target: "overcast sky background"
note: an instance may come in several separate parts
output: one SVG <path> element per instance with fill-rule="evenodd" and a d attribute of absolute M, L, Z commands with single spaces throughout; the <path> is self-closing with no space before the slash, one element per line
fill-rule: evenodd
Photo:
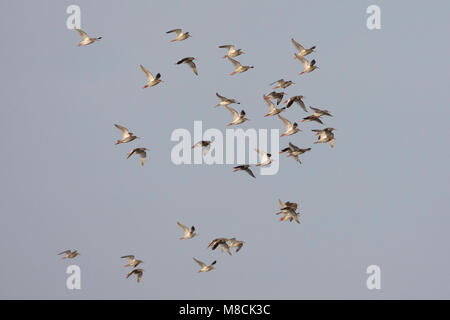
<path fill-rule="evenodd" d="M 335 299 L 450 298 L 449 213 L 449 97 L 450 70 L 448 37 L 450 4 L 446 1 L 91 1 L 0 1 L 1 126 L 0 209 L 0 299 L 251 299 Z M 174 165 L 170 159 L 172 130 L 183 127 L 193 132 L 193 120 L 203 120 L 203 128 L 218 128 L 224 131 L 231 118 L 227 110 L 212 107 L 218 103 L 215 92 L 238 99 L 251 120 L 240 128 L 284 128 L 279 118 L 264 118 L 267 108 L 262 95 L 271 91 L 270 83 L 284 77 L 297 83 L 284 90 L 289 95 L 305 95 L 305 104 L 326 108 L 334 115 L 324 125 L 336 128 L 336 146 L 313 145 L 315 123 L 299 124 L 304 132 L 281 138 L 280 148 L 290 141 L 301 147 L 312 147 L 312 151 L 302 156 L 303 165 L 281 155 L 279 174 L 253 179 L 244 173 L 232 173 L 232 165 Z M 78 49 L 79 33 L 66 29 L 66 8 L 73 3 L 81 7 L 81 27 L 91 36 L 104 38 L 98 43 Z M 307 57 L 316 59 L 320 69 L 300 77 L 301 64 L 293 59 L 292 37 L 306 46 L 317 45 L 317 52 Z M 205 249 L 213 238 L 222 236 L 243 239 L 246 243 L 241 251 L 231 256 Z M 230 77 L 234 67 L 221 57 L 227 52 L 217 46 L 231 43 L 247 52 L 236 60 L 256 67 L 245 73 Z M 302 224 L 277 221 L 278 198 L 299 202 Z M 145 261 L 143 283 L 127 278 L 120 255 L 133 254 Z M 81 267 L 82 290 L 66 290 L 66 267 L 73 263 Z M 373 264 L 381 266 L 381 291 L 366 289 L 366 267 Z M 373 3 L 381 6 L 381 30 L 366 29 L 366 8 Z M 144 90 L 145 78 L 138 64 L 162 74 L 163 84 Z M 120 133 L 112 124 L 123 124 L 142 139 L 115 147 Z M 137 158 L 126 159 L 127 152 L 138 146 L 150 147 L 149 159 L 143 168 Z M 186 242 L 177 239 L 183 234 L 176 221 L 196 226 L 199 236 Z M 193 35 L 186 41 L 172 43 L 166 31 L 179 26 Z M 186 56 L 198 57 L 198 77 L 185 65 L 177 66 L 173 63 Z M 193 256 L 207 263 L 217 260 L 216 270 L 198 275 Z M 296 105 L 283 114 L 296 122 L 308 115 Z M 74 260 L 63 260 L 56 254 L 66 249 L 78 249 L 82 254 Z"/>

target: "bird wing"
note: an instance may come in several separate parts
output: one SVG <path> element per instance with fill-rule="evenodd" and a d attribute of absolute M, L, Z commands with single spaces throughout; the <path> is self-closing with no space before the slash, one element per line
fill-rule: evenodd
<path fill-rule="evenodd" d="M 142 65 L 140 65 L 141 70 L 144 72 L 148 80 L 150 81 L 154 80 L 154 78 L 150 71 L 147 69 Z"/>
<path fill-rule="evenodd" d="M 202 268 L 207 266 L 206 265 L 206 264 L 199 260 L 195 258 L 192 259 L 199 264 Z"/>
<path fill-rule="evenodd" d="M 292 42 L 299 51 L 305 50 L 304 49 L 304 47 L 292 38 L 291 40 Z"/>
<path fill-rule="evenodd" d="M 186 226 L 179 222 L 177 222 L 178 226 L 179 226 L 183 229 L 185 233 L 188 232 L 189 232 L 189 230 Z"/>
<path fill-rule="evenodd" d="M 270 111 L 274 111 L 276 108 L 273 102 L 269 99 L 264 99 L 266 102 L 268 106 Z M 265 98 L 265 95 L 264 96 Z"/>
<path fill-rule="evenodd" d="M 279 198 L 279 203 L 281 207 L 281 208 L 285 208 L 286 206 L 286 204 L 280 199 Z"/>
<path fill-rule="evenodd" d="M 195 63 L 193 61 L 190 61 L 186 62 L 192 69 L 195 74 L 198 75 L 197 69 Z"/>
<path fill-rule="evenodd" d="M 305 69 L 309 66 L 309 62 L 304 58 L 302 57 L 297 58 L 302 62 L 304 69 Z"/>
<path fill-rule="evenodd" d="M 89 37 L 83 30 L 75 28 L 75 31 L 76 29 L 82 38 L 82 40 L 89 39 Z"/>
<path fill-rule="evenodd" d="M 66 254 L 72 253 L 71 252 L 71 250 L 66 250 L 62 252 L 57 255 Z"/>
<path fill-rule="evenodd" d="M 128 159 L 134 154 L 137 152 L 137 148 L 134 149 L 130 152 L 128 153 L 127 158 Z"/>
<path fill-rule="evenodd" d="M 287 131 L 288 130 L 291 128 L 292 128 L 292 126 L 291 122 L 282 116 L 280 115 L 277 116 L 283 121 L 283 122 Z"/>
<path fill-rule="evenodd" d="M 249 175 L 255 178 L 256 178 L 252 171 L 248 166 L 246 169 L 244 169 Z"/>
<path fill-rule="evenodd" d="M 270 84 L 271 85 L 275 84 L 276 83 L 280 83 L 284 81 L 285 80 L 281 79 L 279 80 L 278 80 Z"/>
<path fill-rule="evenodd" d="M 208 145 L 204 147 L 203 152 L 204 155 L 206 155 L 209 151 L 211 147 L 211 144 L 208 144 Z"/>
<path fill-rule="evenodd" d="M 137 152 L 140 154 L 141 160 L 141 165 L 143 166 L 146 160 L 146 151 L 141 149 L 140 148 Z"/>
<path fill-rule="evenodd" d="M 259 153 L 261 156 L 261 163 L 264 163 L 269 160 L 268 154 L 265 152 L 258 149 L 255 149 L 255 151 Z"/>
<path fill-rule="evenodd" d="M 121 258 L 133 259 L 136 257 L 133 255 L 128 255 L 124 256 L 121 256 Z"/>
<path fill-rule="evenodd" d="M 222 48 L 235 49 L 234 45 L 223 45 L 219 46 L 219 48 Z"/>
<path fill-rule="evenodd" d="M 239 118 L 239 115 L 236 110 L 232 108 L 227 105 L 225 107 L 230 111 L 233 117 L 233 121 L 238 118 Z"/>
<path fill-rule="evenodd" d="M 241 64 L 237 61 L 229 57 L 227 57 L 230 62 L 233 63 L 233 64 L 236 68 L 241 66 Z"/>
<path fill-rule="evenodd" d="M 308 112 L 306 106 L 302 100 L 301 98 L 297 98 L 297 101 L 301 108 L 306 112 Z"/>
<path fill-rule="evenodd" d="M 180 35 L 182 31 L 182 29 L 173 29 L 171 30 L 170 30 L 166 32 L 167 34 L 170 33 L 175 32 L 178 37 L 179 33 Z"/>
<path fill-rule="evenodd" d="M 120 125 L 116 124 L 114 124 L 115 127 L 122 131 L 123 137 L 124 138 L 128 137 L 129 135 L 130 137 L 130 133 L 128 129 Z"/>
<path fill-rule="evenodd" d="M 221 94 L 216 93 L 216 96 L 223 101 L 228 101 L 229 99 L 225 97 L 220 95 Z"/>
<path fill-rule="evenodd" d="M 292 151 L 298 151 L 299 149 L 299 148 L 290 142 L 289 141 L 289 146 Z"/>

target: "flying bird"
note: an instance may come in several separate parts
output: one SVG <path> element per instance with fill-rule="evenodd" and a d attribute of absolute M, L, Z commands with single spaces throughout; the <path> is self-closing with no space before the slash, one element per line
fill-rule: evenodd
<path fill-rule="evenodd" d="M 332 117 L 332 116 L 329 112 L 328 110 L 322 110 L 318 108 L 310 107 L 311 110 L 315 112 L 314 113 L 313 115 L 320 117 L 320 116 L 324 116 L 324 115 Z"/>
<path fill-rule="evenodd" d="M 90 38 L 83 30 L 76 28 L 75 27 L 76 32 L 77 30 L 78 32 L 82 38 L 82 41 L 76 45 L 79 47 L 87 45 L 94 43 L 94 42 L 102 39 L 102 37 L 94 38 Z"/>
<path fill-rule="evenodd" d="M 188 64 L 191 68 L 196 76 L 197 75 L 198 75 L 197 69 L 195 63 L 192 61 L 196 59 L 197 58 L 191 57 L 187 57 L 182 59 L 175 63 L 178 65 L 184 63 Z"/>
<path fill-rule="evenodd" d="M 269 99 L 266 99 L 267 96 L 263 95 L 263 97 L 267 104 L 269 108 L 269 113 L 267 113 L 264 117 L 276 115 L 280 113 L 286 109 L 286 107 L 283 107 L 279 109 L 275 107 L 274 103 Z"/>
<path fill-rule="evenodd" d="M 277 84 L 278 85 L 274 87 L 274 89 L 281 88 L 286 88 L 291 85 L 295 83 L 291 81 L 286 81 L 283 79 L 279 79 L 281 80 L 278 80 L 270 84 L 271 85 L 275 84 L 276 82 Z"/>
<path fill-rule="evenodd" d="M 122 138 L 121 140 L 117 140 L 116 145 L 123 143 L 127 143 L 136 139 L 140 137 L 138 137 L 136 136 L 126 128 L 120 125 L 116 124 L 114 124 L 115 127 L 122 131 Z"/>
<path fill-rule="evenodd" d="M 215 250 L 220 244 L 222 252 L 226 251 L 230 256 L 231 254 L 230 248 L 227 243 L 228 239 L 226 238 L 217 238 L 213 240 L 212 240 L 208 246 L 208 248 L 210 248 L 213 250 Z"/>
<path fill-rule="evenodd" d="M 156 77 L 153 77 L 152 73 L 148 70 L 142 65 L 140 65 L 141 70 L 144 72 L 147 78 L 147 82 L 145 86 L 143 88 L 151 87 L 156 85 L 162 82 L 160 73 L 157 74 Z"/>
<path fill-rule="evenodd" d="M 319 68 L 314 64 L 316 64 L 316 60 L 314 59 L 310 62 L 308 62 L 305 58 L 299 57 L 298 59 L 302 62 L 304 70 L 301 73 L 300 71 L 300 75 L 311 72 L 316 69 Z"/>
<path fill-rule="evenodd" d="M 166 32 L 167 34 L 175 32 L 176 36 L 175 39 L 171 40 L 171 42 L 177 41 L 181 41 L 186 39 L 192 36 L 187 32 L 183 33 L 182 30 L 183 29 L 174 29 Z"/>
<path fill-rule="evenodd" d="M 131 267 L 135 268 L 136 267 L 144 261 L 137 259 L 136 259 L 134 255 L 127 255 L 125 256 L 121 256 L 122 259 L 128 259 L 128 263 L 123 267 Z"/>
<path fill-rule="evenodd" d="M 280 222 L 281 221 L 289 220 L 291 223 L 294 219 L 298 224 L 300 224 L 299 217 L 299 213 L 296 212 L 292 210 L 291 210 L 286 213 L 285 214 L 284 216 L 280 218 Z"/>
<path fill-rule="evenodd" d="M 271 159 L 271 154 L 269 153 L 267 153 L 258 149 L 255 149 L 255 151 L 261 155 L 261 161 L 258 165 L 257 163 L 256 166 L 266 166 L 272 163 L 274 160 Z"/>
<path fill-rule="evenodd" d="M 305 97 L 301 95 L 296 95 L 298 96 L 293 96 L 284 102 L 285 103 L 287 103 L 287 105 L 286 107 L 288 108 L 292 106 L 294 102 L 298 103 L 301 108 L 306 112 L 308 112 L 306 107 L 303 101 L 301 100 Z"/>
<path fill-rule="evenodd" d="M 228 48 L 227 55 L 223 56 L 223 58 L 227 58 L 228 57 L 232 58 L 240 55 L 245 53 L 240 49 L 238 49 L 236 50 L 234 45 L 222 45 L 218 47 L 221 48 Z"/>
<path fill-rule="evenodd" d="M 243 110 L 242 109 L 240 114 L 234 109 L 227 105 L 224 106 L 231 112 L 233 118 L 232 122 L 228 123 L 227 126 L 236 125 L 236 124 L 240 124 L 248 120 L 250 119 L 245 118 L 246 112 Z"/>
<path fill-rule="evenodd" d="M 329 142 L 330 143 L 330 147 L 333 148 L 335 143 L 335 139 L 333 131 L 336 130 L 333 128 L 326 128 L 322 130 L 318 129 L 314 129 L 311 131 L 315 132 L 318 137 L 318 140 L 314 142 L 314 144 L 321 143 L 325 143 Z"/>
<path fill-rule="evenodd" d="M 230 99 L 220 95 L 221 94 L 216 93 L 216 95 L 221 101 L 220 103 L 215 106 L 215 107 L 224 106 L 235 103 L 238 104 L 240 104 L 240 102 L 239 102 L 234 99 Z"/>
<path fill-rule="evenodd" d="M 289 143 L 289 147 L 283 149 L 279 152 L 280 154 L 284 153 L 288 153 L 288 157 L 292 157 L 298 162 L 301 164 L 301 162 L 298 156 L 312 149 L 310 148 L 303 149 L 299 148 L 290 142 Z"/>
<path fill-rule="evenodd" d="M 276 99 L 277 101 L 277 106 L 281 102 L 285 94 L 285 92 L 278 92 L 272 91 L 272 92 L 265 96 L 264 99 L 268 100 L 269 99 Z"/>
<path fill-rule="evenodd" d="M 202 140 L 193 145 L 192 148 L 201 147 L 203 148 L 203 154 L 205 155 L 209 152 L 211 145 L 212 142 L 207 140 Z"/>
<path fill-rule="evenodd" d="M 311 115 L 306 117 L 301 120 L 301 122 L 309 122 L 313 121 L 317 122 L 321 124 L 323 124 L 322 120 L 321 122 L 320 116 L 318 116 L 314 114 Z"/>
<path fill-rule="evenodd" d="M 248 70 L 249 69 L 254 68 L 254 66 L 243 66 L 237 61 L 229 57 L 227 57 L 230 62 L 235 66 L 235 68 L 234 72 L 230 73 L 231 76 L 235 75 L 235 74 L 244 72 Z"/>
<path fill-rule="evenodd" d="M 231 250 L 234 247 L 236 247 L 236 251 L 234 252 L 237 252 L 243 247 L 244 243 L 244 241 L 239 241 L 235 239 L 237 238 L 233 238 L 229 239 L 230 244 L 229 246 Z"/>
<path fill-rule="evenodd" d="M 284 202 L 280 199 L 279 198 L 280 210 L 280 211 L 276 213 L 277 215 L 280 214 L 286 213 L 290 210 L 292 210 L 296 211 L 298 207 L 298 204 L 293 202 L 288 201 Z"/>
<path fill-rule="evenodd" d="M 72 259 L 79 255 L 79 252 L 78 254 L 77 250 L 72 251 L 70 250 L 66 250 L 58 254 L 59 255 L 65 254 L 65 256 L 61 259 Z"/>
<path fill-rule="evenodd" d="M 214 261 L 209 265 L 207 265 L 201 261 L 195 258 L 193 258 L 194 261 L 198 263 L 201 267 L 201 268 L 198 272 L 198 273 L 202 272 L 206 272 L 210 271 L 214 269 L 214 265 L 216 264 L 216 261 Z"/>
<path fill-rule="evenodd" d="M 184 233 L 184 236 L 180 238 L 180 240 L 189 239 L 190 239 L 196 236 L 198 234 L 196 233 L 195 232 L 195 228 L 193 225 L 190 229 L 186 227 L 186 226 L 179 222 L 177 222 L 178 226 L 179 226 L 183 229 Z"/>
<path fill-rule="evenodd" d="M 244 171 L 248 173 L 248 174 L 254 178 L 256 178 L 251 169 L 250 170 L 250 165 L 241 165 L 234 167 L 234 168 L 233 172 Z"/>
<path fill-rule="evenodd" d="M 285 203 L 281 200 L 279 198 L 279 202 L 281 207 L 280 212 L 276 213 L 279 214 L 284 214 L 284 216 L 280 218 L 280 221 L 283 221 L 288 220 L 292 222 L 294 220 L 298 223 L 300 224 L 299 217 L 298 219 L 299 213 L 296 212 L 296 211 L 298 207 L 298 203 L 292 203 L 288 201 Z"/>
<path fill-rule="evenodd" d="M 303 131 L 298 128 L 298 125 L 295 121 L 293 125 L 289 120 L 280 115 L 277 116 L 283 121 L 283 122 L 285 126 L 285 131 L 280 137 L 286 136 L 288 135 L 292 135 L 298 132 Z"/>
<path fill-rule="evenodd" d="M 296 41 L 292 38 L 291 40 L 295 47 L 296 47 L 298 51 L 299 52 L 294 55 L 294 58 L 299 58 L 307 55 L 313 52 L 316 47 L 314 46 L 308 49 L 306 49 Z"/>
<path fill-rule="evenodd" d="M 136 274 L 137 276 L 137 281 L 139 284 L 142 278 L 144 269 L 143 271 L 143 269 L 135 269 L 133 270 L 127 274 L 126 278 L 128 279 L 131 275 Z"/>
<path fill-rule="evenodd" d="M 136 148 L 132 150 L 132 151 L 127 154 L 127 159 L 129 159 L 133 154 L 137 154 L 140 155 L 141 160 L 141 164 L 143 167 L 146 160 L 146 151 L 150 150 L 149 149 L 142 147 L 139 148 Z"/>

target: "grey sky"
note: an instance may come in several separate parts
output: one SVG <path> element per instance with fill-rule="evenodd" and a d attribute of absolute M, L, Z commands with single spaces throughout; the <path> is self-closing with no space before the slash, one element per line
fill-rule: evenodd
<path fill-rule="evenodd" d="M 449 87 L 448 2 L 364 1 L 0 1 L 1 126 L 0 209 L 0 298 L 123 299 L 229 298 L 282 299 L 324 298 L 450 298 L 449 215 Z M 232 174 L 232 166 L 173 165 L 170 158 L 172 130 L 179 128 L 193 129 L 193 120 L 203 120 L 203 127 L 224 129 L 230 118 L 228 111 L 212 107 L 218 102 L 215 92 L 238 99 L 251 120 L 241 128 L 283 128 L 280 119 L 263 117 L 267 109 L 261 95 L 271 91 L 270 83 L 283 77 L 297 83 L 285 90 L 290 95 L 304 94 L 306 104 L 327 108 L 335 117 L 326 119 L 325 125 L 336 128 L 336 146 L 313 145 L 315 124 L 300 124 L 304 132 L 279 140 L 282 148 L 290 141 L 299 146 L 314 148 L 302 157 L 303 165 L 281 156 L 279 174 L 252 179 L 245 174 Z M 99 43 L 77 49 L 79 34 L 66 28 L 66 7 L 71 4 L 80 5 L 82 29 L 92 36 L 104 36 Z M 306 46 L 317 45 L 317 52 L 307 57 L 316 59 L 320 69 L 300 77 L 301 64 L 293 59 L 292 37 Z M 246 240 L 244 248 L 232 257 L 205 249 L 210 241 L 218 235 Z M 247 52 L 237 60 L 256 68 L 230 78 L 233 66 L 222 57 L 226 52 L 217 45 L 232 43 Z M 133 253 L 145 261 L 143 283 L 127 280 L 120 256 Z M 299 202 L 302 225 L 277 221 L 278 198 Z M 67 291 L 65 268 L 72 263 L 82 267 L 82 290 Z M 366 289 L 366 268 L 373 263 L 382 267 L 381 291 Z M 366 7 L 372 3 L 381 6 L 381 30 L 371 31 L 366 28 Z M 143 139 L 124 145 L 114 146 L 119 134 L 113 123 L 125 125 Z M 163 84 L 143 90 L 145 79 L 139 64 L 162 74 Z M 137 158 L 126 160 L 126 153 L 138 145 L 150 148 L 149 159 L 142 169 Z M 175 221 L 196 226 L 199 236 L 186 242 L 178 240 L 182 233 Z M 166 31 L 178 27 L 190 32 L 193 38 L 172 44 Z M 198 57 L 198 77 L 187 67 L 173 64 L 185 56 Z M 208 263 L 217 260 L 217 270 L 199 275 L 193 256 Z M 61 260 L 57 253 L 68 248 L 82 252 L 74 261 Z M 299 120 L 307 115 L 296 105 L 285 113 L 290 120 Z"/>

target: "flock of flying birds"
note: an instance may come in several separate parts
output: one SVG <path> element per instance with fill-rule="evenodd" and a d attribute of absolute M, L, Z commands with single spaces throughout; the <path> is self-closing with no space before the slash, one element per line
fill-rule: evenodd
<path fill-rule="evenodd" d="M 299 105 L 303 111 L 308 112 L 302 95 L 293 96 L 283 102 L 287 105 L 278 108 L 286 93 L 273 91 L 263 97 L 269 109 L 268 113 L 263 117 L 278 116 L 285 126 L 285 131 L 281 137 L 295 134 L 302 131 L 298 127 L 298 122 L 293 123 L 280 114 L 285 111 L 295 103 Z M 309 62 L 304 57 L 314 52 L 316 46 L 306 49 L 293 38 L 291 40 L 297 51 L 294 55 L 294 59 L 298 59 L 303 64 L 303 70 L 300 75 L 312 72 L 317 68 L 315 58 Z M 225 106 L 232 116 L 232 121 L 227 126 L 240 124 L 248 120 L 244 109 L 239 113 L 229 105 L 234 104 L 241 104 L 237 100 L 225 97 L 217 93 L 215 95 L 221 100 L 215 107 Z M 232 255 L 231 249 L 235 248 L 236 253 L 240 251 L 245 242 L 234 238 L 216 238 L 207 246 L 213 250 L 220 247 L 222 252 Z M 234 45 L 222 45 L 218 48 L 227 49 L 227 54 L 222 57 L 229 60 L 235 68 L 231 76 L 248 71 L 255 67 L 243 65 L 233 58 L 245 53 L 240 49 L 236 49 Z M 300 223 L 297 203 L 279 200 L 280 210 L 276 215 L 283 214 L 279 221 L 295 221 Z M 141 281 L 144 270 L 137 267 L 144 262 L 133 255 L 127 255 L 120 258 L 128 259 L 128 263 L 124 266 L 133 268 L 126 276 L 126 279 L 133 275 L 137 275 L 137 282 Z M 329 143 L 333 149 L 335 143 L 334 128 L 327 127 L 323 129 L 312 129 L 319 138 L 313 143 Z M 312 114 L 303 118 L 302 122 L 309 122 L 314 121 L 323 125 L 322 116 L 332 116 L 328 110 L 324 110 L 310 106 Z M 289 141 L 288 147 L 278 152 L 287 154 L 301 164 L 299 156 L 304 153 L 311 150 L 311 148 L 301 149 Z M 155 76 L 142 65 L 139 66 L 147 78 L 147 82 L 143 88 L 153 87 L 162 82 L 160 72 Z M 116 145 L 130 142 L 138 138 L 124 126 L 114 124 L 122 133 L 122 138 L 116 141 Z M 134 155 L 140 155 L 142 167 L 146 161 L 148 148 L 143 147 L 133 148 L 127 155 L 127 159 Z M 197 235 L 195 227 L 189 228 L 177 221 L 178 226 L 183 229 L 184 235 L 179 240 L 191 239 Z M 82 38 L 79 47 L 91 44 L 102 39 L 102 37 L 90 38 L 84 31 L 76 28 Z M 173 29 L 165 33 L 175 33 L 175 38 L 169 41 L 183 41 L 192 36 L 181 29 Z M 271 154 L 258 149 L 254 149 L 261 155 L 261 161 L 255 166 L 267 166 L 272 163 Z M 194 63 L 195 57 L 186 57 L 175 63 L 176 65 L 187 64 L 198 77 L 197 65 Z M 202 140 L 193 145 L 192 148 L 202 147 L 204 156 L 209 152 L 212 141 Z M 215 261 L 208 265 L 197 259 L 192 259 L 200 265 L 198 272 L 207 272 L 214 269 Z M 271 85 L 277 84 L 273 89 L 284 89 L 294 84 L 294 82 L 281 79 L 270 84 Z M 249 164 L 243 164 L 233 168 L 233 172 L 246 171 L 251 177 L 256 178 Z M 65 255 L 62 259 L 72 259 L 80 254 L 76 251 L 66 250 L 58 254 Z"/>

